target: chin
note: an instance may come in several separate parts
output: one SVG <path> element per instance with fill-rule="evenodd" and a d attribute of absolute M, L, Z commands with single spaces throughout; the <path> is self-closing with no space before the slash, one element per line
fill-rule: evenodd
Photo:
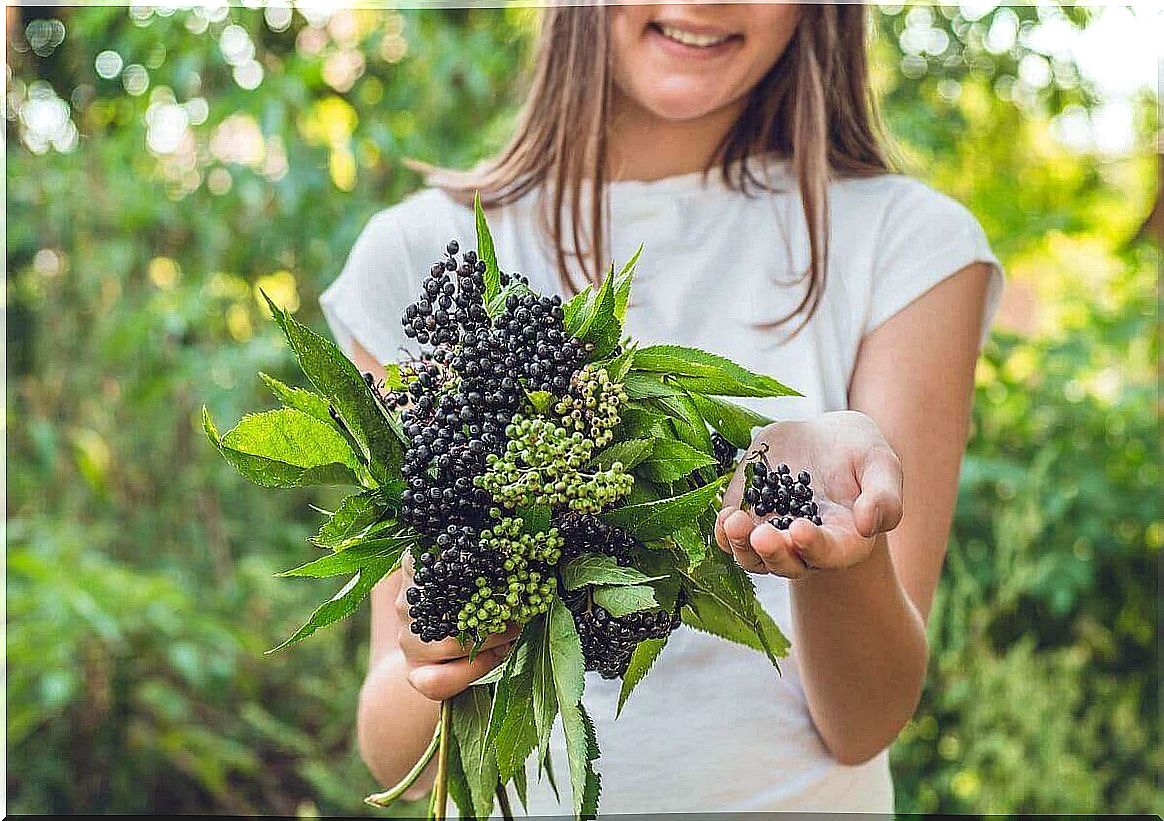
<path fill-rule="evenodd" d="M 722 107 L 726 103 L 717 97 L 700 93 L 700 89 L 688 83 L 667 83 L 655 89 L 639 89 L 635 96 L 636 102 L 659 119 L 676 122 L 694 120 L 707 116 Z"/>

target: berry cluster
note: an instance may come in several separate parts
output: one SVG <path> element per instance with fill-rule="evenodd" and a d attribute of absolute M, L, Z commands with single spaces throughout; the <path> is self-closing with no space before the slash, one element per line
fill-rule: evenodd
<path fill-rule="evenodd" d="M 416 587 L 408 592 L 413 631 L 429 642 L 457 636 L 479 640 L 515 621 L 523 622 L 544 611 L 557 584 L 552 569 L 562 550 L 562 539 L 554 530 L 534 536 L 521 532 L 521 519 L 503 517 L 502 509 L 533 501 L 585 508 L 576 498 L 592 495 L 598 508 L 628 491 L 631 477 L 613 468 L 574 478 L 592 454 L 572 437 L 577 428 L 528 419 L 519 413 L 528 408 L 527 391 L 549 391 L 571 403 L 592 426 L 579 436 L 617 424 L 617 402 L 626 395 L 591 373 L 574 380 L 591 348 L 564 331 L 561 298 L 536 296 L 521 275 L 501 276 L 505 297 L 493 319 L 485 302 L 486 262 L 470 249 L 458 260 L 459 243 L 450 241 L 444 257 L 432 264 L 418 300 L 406 307 L 401 320 L 406 336 L 429 348 L 400 368 L 401 390 L 377 392 L 388 410 L 398 412 L 407 442 L 401 469 L 407 485 L 401 496 L 400 518 L 426 536 L 427 551 L 417 556 Z M 484 480 L 504 458 L 530 476 L 516 491 L 507 491 L 504 484 Z"/>
<path fill-rule="evenodd" d="M 579 431 L 572 432 L 550 419 L 517 415 L 505 431 L 508 441 L 502 454 L 490 454 L 486 459 L 487 470 L 475 480 L 477 487 L 488 492 L 498 504 L 511 509 L 536 503 L 581 512 L 596 513 L 629 492 L 634 480 L 617 461 L 607 469 L 585 472 L 594 452 L 594 442 Z"/>
<path fill-rule="evenodd" d="M 722 474 L 727 472 L 733 468 L 737 461 L 738 449 L 728 440 L 717 432 L 712 432 L 711 438 L 713 453 L 718 471 Z"/>
<path fill-rule="evenodd" d="M 609 525 L 594 515 L 570 512 L 558 517 L 554 522 L 556 528 L 563 538 L 562 561 L 568 560 L 585 553 L 593 553 L 613 557 L 620 566 L 628 566 L 632 565 L 634 550 L 639 544 L 630 534 L 620 528 Z"/>
<path fill-rule="evenodd" d="M 681 624 L 678 612 L 672 613 L 662 610 L 654 610 L 635 612 L 619 617 L 612 617 L 604 608 L 592 603 L 588 608 L 575 610 L 574 615 L 575 624 L 580 637 L 587 670 L 596 671 L 605 679 L 619 678 L 624 675 L 636 646 L 644 640 L 665 638 Z"/>
<path fill-rule="evenodd" d="M 757 452 L 758 459 L 750 462 L 747 469 L 747 486 L 744 493 L 744 501 L 759 517 L 775 513 L 771 521 L 772 526 L 780 530 L 787 530 L 795 518 L 807 518 L 817 525 L 822 524 L 817 504 L 813 499 L 810 474 L 803 470 L 794 478 L 788 465 L 780 462 L 774 469 L 769 466 L 765 448 Z"/>

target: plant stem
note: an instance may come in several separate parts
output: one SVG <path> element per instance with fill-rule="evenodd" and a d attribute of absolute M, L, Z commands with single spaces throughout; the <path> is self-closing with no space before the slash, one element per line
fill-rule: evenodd
<path fill-rule="evenodd" d="M 498 782 L 496 793 L 499 805 L 504 821 L 513 821 L 514 817 L 512 809 L 504 783 Z"/>
<path fill-rule="evenodd" d="M 369 804 L 378 807 L 387 807 L 397 800 L 407 789 L 413 785 L 429 764 L 437 751 L 441 737 L 441 727 L 438 723 L 428 747 L 414 766 L 403 779 L 387 791 L 368 796 L 364 801 Z"/>
<path fill-rule="evenodd" d="M 433 789 L 430 813 L 433 821 L 445 821 L 447 805 L 447 779 L 448 773 L 449 739 L 451 732 L 451 701 L 447 700 L 441 703 L 439 727 L 440 739 L 437 755 L 437 769 Z"/>

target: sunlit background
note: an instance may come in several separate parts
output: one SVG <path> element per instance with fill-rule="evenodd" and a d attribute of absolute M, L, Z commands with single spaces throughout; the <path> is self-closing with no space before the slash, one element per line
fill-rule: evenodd
<path fill-rule="evenodd" d="M 240 7 L 7 8 L 7 787 L 10 812 L 364 813 L 360 798 L 375 785 L 353 750 L 354 705 L 365 659 L 366 614 L 283 655 L 261 655 L 300 622 L 322 592 L 318 582 L 272 579 L 272 572 L 299 562 L 328 493 L 260 493 L 233 475 L 197 430 L 200 405 L 231 419 L 265 400 L 255 370 L 293 379 L 292 366 L 255 296 L 260 287 L 318 328 L 317 295 L 335 275 L 368 216 L 420 185 L 404 157 L 465 166 L 501 145 L 515 110 L 535 16 L 530 9 L 332 11 L 253 2 Z M 934 658 L 923 704 L 892 753 L 901 812 L 1151 812 L 1161 808 L 1157 569 L 1164 530 L 1159 504 L 1158 427 L 1158 48 L 1164 28 L 1153 3 L 1092 9 L 1053 1 L 1013 8 L 977 0 L 956 6 L 877 6 L 876 82 L 902 167 L 966 203 L 981 219 L 1010 276 L 1001 319 L 979 370 L 976 415 L 945 575 L 930 626 Z"/>

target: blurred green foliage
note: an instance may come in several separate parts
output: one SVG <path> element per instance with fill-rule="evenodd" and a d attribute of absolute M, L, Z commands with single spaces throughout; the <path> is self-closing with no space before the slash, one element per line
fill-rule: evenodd
<path fill-rule="evenodd" d="M 119 8 L 24 9 L 9 28 L 7 152 L 8 552 L 8 796 L 15 812 L 359 813 L 373 783 L 354 750 L 354 708 L 364 663 L 366 614 L 288 653 L 264 656 L 314 606 L 319 587 L 271 578 L 274 571 L 298 563 L 327 493 L 258 491 L 234 476 L 197 432 L 198 405 L 231 419 L 265 400 L 255 370 L 291 377 L 292 366 L 255 297 L 259 286 L 316 322 L 315 297 L 337 272 L 366 218 L 420 184 L 404 157 L 466 166 L 501 144 L 519 100 L 533 14 L 525 9 L 324 12 L 224 8 L 206 10 Z M 1132 240 L 1154 192 L 1154 160 L 1137 151 L 1118 157 L 1068 150 L 1051 137 L 1102 101 L 1065 59 L 1046 57 L 1046 83 L 1030 67 L 1023 32 L 1055 14 L 1074 27 L 1088 25 L 1088 12 L 1047 6 L 985 10 L 977 19 L 951 8 L 881 8 L 875 49 L 878 91 L 905 166 L 966 202 L 981 218 L 1014 279 L 1032 292 L 1038 314 L 1019 333 L 995 333 L 980 370 L 975 424 L 945 577 L 932 615 L 933 664 L 923 705 L 893 752 L 899 810 L 959 812 L 1150 811 L 1159 807 L 1157 567 L 1164 529 L 1158 504 L 1156 248 Z M 1137 124 L 1149 134 L 1153 101 L 1144 99 Z"/>

